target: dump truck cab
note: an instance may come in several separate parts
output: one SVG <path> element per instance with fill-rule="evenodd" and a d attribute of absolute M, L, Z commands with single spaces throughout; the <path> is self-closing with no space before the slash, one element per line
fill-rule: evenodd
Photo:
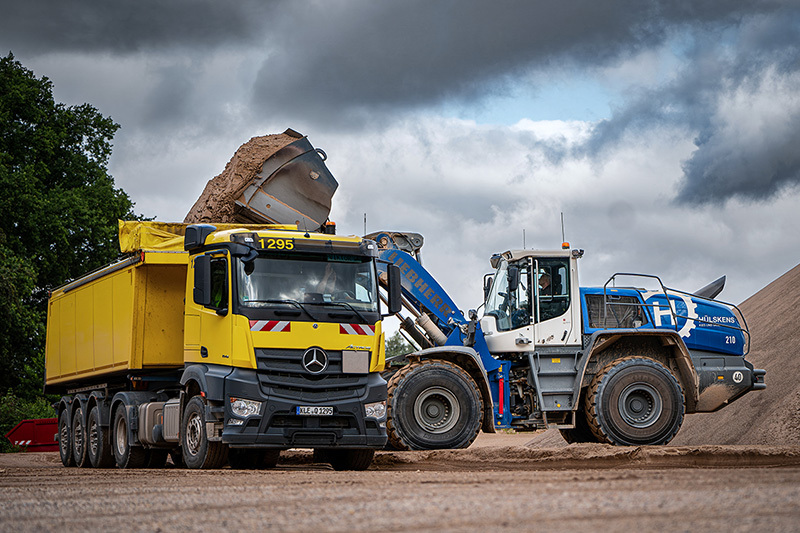
<path fill-rule="evenodd" d="M 306 232 L 290 226 L 271 226 L 259 231 L 234 230 L 216 231 L 214 226 L 202 225 L 188 227 L 184 246 L 191 255 L 186 297 L 184 355 L 187 368 L 183 380 L 186 390 L 194 386 L 224 392 L 205 396 L 220 410 L 209 438 L 217 438 L 234 447 L 354 447 L 379 448 L 385 444 L 385 412 L 386 384 L 379 372 L 384 368 L 384 342 L 378 296 L 375 243 L 359 238 Z"/>

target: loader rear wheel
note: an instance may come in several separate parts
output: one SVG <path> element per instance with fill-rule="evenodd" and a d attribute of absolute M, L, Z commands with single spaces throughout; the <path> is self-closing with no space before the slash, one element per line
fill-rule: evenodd
<path fill-rule="evenodd" d="M 201 396 L 194 396 L 187 403 L 182 420 L 181 435 L 181 445 L 185 465 L 191 469 L 214 469 L 222 467 L 227 460 L 227 446 L 218 441 L 209 441 L 207 437 L 205 419 L 205 404 Z"/>
<path fill-rule="evenodd" d="M 68 410 L 65 409 L 60 412 L 58 423 L 59 449 L 62 464 L 66 467 L 70 467 L 75 466 L 75 462 L 72 449 L 72 434 L 70 430 L 70 418 Z"/>
<path fill-rule="evenodd" d="M 148 459 L 147 451 L 143 447 L 132 445 L 130 441 L 129 429 L 130 425 L 128 420 L 127 407 L 124 405 L 120 405 L 115 412 L 112 437 L 112 446 L 116 463 L 119 468 L 141 468 L 147 463 Z"/>
<path fill-rule="evenodd" d="M 79 407 L 73 412 L 72 425 L 72 448 L 75 465 L 79 467 L 85 467 L 89 465 L 87 453 L 87 438 L 86 427 L 84 423 L 83 408 Z"/>
<path fill-rule="evenodd" d="M 684 398 L 681 385 L 669 369 L 653 359 L 633 356 L 618 360 L 608 365 L 595 376 L 588 389 L 585 404 L 588 422 L 592 432 L 600 441 L 618 445 L 660 445 L 668 443 L 677 433 L 681 426 L 684 415 Z"/>
<path fill-rule="evenodd" d="M 87 421 L 87 453 L 89 461 L 94 468 L 107 468 L 113 466 L 115 461 L 111 446 L 109 434 L 109 428 L 103 428 L 100 424 L 100 417 L 99 406 L 95 405 L 90 411 Z"/>
<path fill-rule="evenodd" d="M 387 431 L 391 445 L 401 450 L 416 449 L 451 449 L 468 447 L 477 436 L 482 421 L 483 403 L 477 384 L 463 369 L 451 363 L 439 359 L 413 363 L 403 368 L 392 377 L 388 385 L 388 408 Z"/>
<path fill-rule="evenodd" d="M 337 471 L 360 471 L 367 470 L 372 463 L 375 451 L 374 449 L 314 449 L 314 463 L 329 463 Z"/>

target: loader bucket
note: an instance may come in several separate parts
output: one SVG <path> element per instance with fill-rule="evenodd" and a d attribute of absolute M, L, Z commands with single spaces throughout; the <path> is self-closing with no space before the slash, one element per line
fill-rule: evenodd
<path fill-rule="evenodd" d="M 297 224 L 299 229 L 313 231 L 323 226 L 327 219 L 331 208 L 331 198 L 339 185 L 324 163 L 324 152 L 313 147 L 305 136 L 282 148 L 265 161 L 260 173 L 241 190 L 234 193 L 236 219 L 243 222 L 260 223 Z"/>

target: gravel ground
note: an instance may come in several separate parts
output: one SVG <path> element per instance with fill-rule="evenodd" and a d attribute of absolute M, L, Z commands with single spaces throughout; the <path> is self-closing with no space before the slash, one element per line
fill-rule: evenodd
<path fill-rule="evenodd" d="M 170 468 L 159 470 L 103 470 L 62 468 L 56 452 L 0 455 L 0 531 L 218 531 L 222 530 L 319 531 L 427 531 L 518 530 L 570 531 L 587 529 L 645 531 L 800 531 L 800 448 L 717 447 L 624 449 L 590 444 L 547 449 L 532 448 L 530 435 L 484 435 L 468 450 L 437 452 L 381 452 L 371 470 L 364 472 L 333 472 L 328 465 L 312 464 L 310 452 L 286 452 L 277 469 L 264 471 L 192 471 Z"/>

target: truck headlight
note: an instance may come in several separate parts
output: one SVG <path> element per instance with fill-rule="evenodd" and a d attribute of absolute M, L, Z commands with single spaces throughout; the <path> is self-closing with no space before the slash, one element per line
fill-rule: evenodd
<path fill-rule="evenodd" d="M 234 415 L 241 417 L 245 417 L 253 415 L 259 415 L 261 410 L 262 403 L 260 402 L 246 399 L 230 397 L 230 402 L 231 410 Z"/>
<path fill-rule="evenodd" d="M 371 403 L 365 405 L 365 416 L 369 418 L 382 419 L 386 418 L 386 401 L 379 402 Z"/>

